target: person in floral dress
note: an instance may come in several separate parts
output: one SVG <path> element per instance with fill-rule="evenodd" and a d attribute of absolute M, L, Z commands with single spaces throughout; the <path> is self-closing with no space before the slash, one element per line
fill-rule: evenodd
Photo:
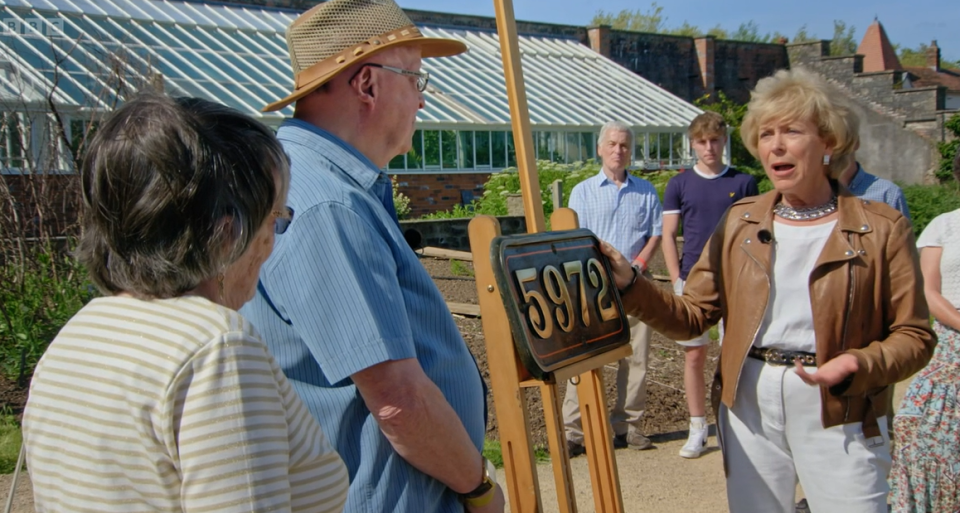
<path fill-rule="evenodd" d="M 918 240 L 925 293 L 934 321 L 934 327 L 939 343 L 929 364 L 912 382 L 894 419 L 896 445 L 890 479 L 892 511 L 896 513 L 960 513 L 960 310 L 960 209 L 937 216 L 925 229 Z M 953 162 L 953 173 L 960 180 L 960 154 Z"/>

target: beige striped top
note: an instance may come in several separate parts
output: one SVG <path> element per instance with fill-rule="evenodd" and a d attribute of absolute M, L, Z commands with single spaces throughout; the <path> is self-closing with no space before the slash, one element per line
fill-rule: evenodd
<path fill-rule="evenodd" d="M 37 511 L 108 512 L 202 512 L 215 511 L 340 512 L 346 499 L 348 476 L 343 462 L 324 437 L 320 427 L 301 402 L 252 325 L 236 312 L 196 296 L 148 301 L 124 297 L 96 298 L 67 323 L 43 356 L 34 375 L 22 423 Z"/>

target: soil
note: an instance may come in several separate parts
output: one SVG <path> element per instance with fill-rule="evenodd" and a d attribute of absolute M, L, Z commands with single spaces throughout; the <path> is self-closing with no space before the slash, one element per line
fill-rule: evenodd
<path fill-rule="evenodd" d="M 647 436 L 668 434 L 687 429 L 689 420 L 683 384 L 684 362 L 683 348 L 655 331 L 651 343 L 648 361 L 646 410 L 643 417 L 642 430 Z M 477 304 L 477 292 L 471 263 L 424 257 L 421 261 L 448 302 Z M 467 344 L 477 360 L 482 372 L 489 383 L 483 334 L 480 318 L 453 315 Z M 547 439 L 540 395 L 537 389 L 526 389 L 531 432 L 535 446 L 547 447 Z M 608 407 L 612 409 L 616 396 L 616 368 L 608 365 L 604 370 L 604 378 L 607 394 Z M 718 345 L 710 344 L 708 352 L 708 358 L 705 370 L 705 383 L 710 384 L 720 350 Z M 489 406 L 490 414 L 487 437 L 491 439 L 497 439 L 496 423 L 491 397 Z M 566 385 L 561 383 L 559 393 L 562 398 Z M 668 282 L 659 282 L 666 289 L 673 289 Z M 708 422 L 714 422 L 712 413 L 708 413 Z"/>

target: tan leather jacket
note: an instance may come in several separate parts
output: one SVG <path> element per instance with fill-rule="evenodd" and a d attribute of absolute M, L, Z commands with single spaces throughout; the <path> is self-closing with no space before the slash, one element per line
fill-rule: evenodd
<path fill-rule="evenodd" d="M 885 204 L 858 199 L 840 186 L 838 201 L 839 219 L 809 277 L 818 366 L 844 352 L 856 356 L 860 369 L 849 379 L 829 390 L 821 388 L 823 427 L 862 421 L 865 436 L 879 436 L 876 419 L 886 414 L 890 400 L 891 385 L 907 378 L 924 367 L 932 355 L 937 340 L 930 327 L 917 251 L 909 220 Z M 696 337 L 723 318 L 725 333 L 712 394 L 715 409 L 720 401 L 732 408 L 743 363 L 760 329 L 770 295 L 773 207 L 781 196 L 775 190 L 763 195 L 744 199 L 730 207 L 688 277 L 681 297 L 641 279 L 623 295 L 625 309 L 668 337 L 683 341 Z"/>

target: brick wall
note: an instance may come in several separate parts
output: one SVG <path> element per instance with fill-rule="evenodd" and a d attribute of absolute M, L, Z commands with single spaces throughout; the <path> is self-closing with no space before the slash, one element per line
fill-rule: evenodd
<path fill-rule="evenodd" d="M 790 64 L 784 44 L 766 44 L 724 40 L 716 40 L 713 48 L 714 68 L 713 84 L 716 91 L 722 91 L 728 97 L 738 102 L 745 103 L 749 100 L 750 92 L 759 80 L 773 74 L 778 70 L 789 68 Z"/>
<path fill-rule="evenodd" d="M 461 191 L 471 191 L 476 198 L 483 194 L 483 186 L 489 177 L 490 173 L 458 173 L 456 174 L 402 174 L 392 176 L 398 185 L 399 191 L 410 198 L 410 204 L 411 210 L 410 217 L 415 218 L 429 213 L 451 209 L 462 202 Z"/>

